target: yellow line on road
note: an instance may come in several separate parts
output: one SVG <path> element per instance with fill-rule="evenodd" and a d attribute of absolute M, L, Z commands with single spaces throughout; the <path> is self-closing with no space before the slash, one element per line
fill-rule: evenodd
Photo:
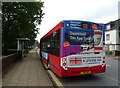
<path fill-rule="evenodd" d="M 64 88 L 62 84 L 59 80 L 51 70 L 48 70 L 48 72 L 53 79 L 53 80 L 58 87 L 60 88 Z"/>
<path fill-rule="evenodd" d="M 114 81 L 119 82 L 120 82 L 120 81 L 113 78 L 106 75 L 103 75 L 106 77 Z"/>

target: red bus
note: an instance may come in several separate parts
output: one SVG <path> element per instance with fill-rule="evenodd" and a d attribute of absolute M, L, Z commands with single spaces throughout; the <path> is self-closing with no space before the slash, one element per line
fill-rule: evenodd
<path fill-rule="evenodd" d="M 46 64 L 47 68 L 51 69 L 52 71 L 60 77 L 81 76 L 82 75 L 94 74 L 101 73 L 106 71 L 106 65 L 104 48 L 105 44 L 105 33 L 104 26 L 103 24 L 86 21 L 72 20 L 63 20 L 58 24 L 51 30 L 45 35 L 40 39 L 40 57 L 41 57 L 44 64 Z"/>

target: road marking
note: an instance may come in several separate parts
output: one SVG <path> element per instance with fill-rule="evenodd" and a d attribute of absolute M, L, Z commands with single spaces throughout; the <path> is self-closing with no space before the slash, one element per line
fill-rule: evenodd
<path fill-rule="evenodd" d="M 59 80 L 51 70 L 48 70 L 48 72 L 53 79 L 53 80 L 58 87 L 60 88 L 64 88 L 62 84 Z"/>
<path fill-rule="evenodd" d="M 111 66 L 107 64 L 106 66 L 109 67 Z"/>
<path fill-rule="evenodd" d="M 103 75 L 106 77 L 114 81 L 119 82 L 120 82 L 120 81 L 113 78 L 106 75 Z"/>

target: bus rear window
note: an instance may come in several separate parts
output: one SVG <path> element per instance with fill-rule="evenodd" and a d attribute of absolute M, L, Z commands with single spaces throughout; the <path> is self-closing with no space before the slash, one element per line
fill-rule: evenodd
<path fill-rule="evenodd" d="M 70 30 L 72 31 L 67 31 L 65 34 L 65 41 L 67 41 L 72 45 L 77 45 L 88 44 L 92 44 L 93 42 L 93 34 L 94 36 L 93 31 L 88 31 L 78 30 L 80 31 L 76 30 Z"/>

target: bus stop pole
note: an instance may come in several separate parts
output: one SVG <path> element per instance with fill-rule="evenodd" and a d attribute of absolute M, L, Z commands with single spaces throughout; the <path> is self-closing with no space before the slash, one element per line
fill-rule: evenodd
<path fill-rule="evenodd" d="M 18 60 L 22 59 L 22 49 L 19 47 L 22 46 L 19 39 L 17 41 L 17 58 Z"/>
<path fill-rule="evenodd" d="M 18 39 L 17 46 L 17 52 L 19 49 L 19 41 Z"/>

